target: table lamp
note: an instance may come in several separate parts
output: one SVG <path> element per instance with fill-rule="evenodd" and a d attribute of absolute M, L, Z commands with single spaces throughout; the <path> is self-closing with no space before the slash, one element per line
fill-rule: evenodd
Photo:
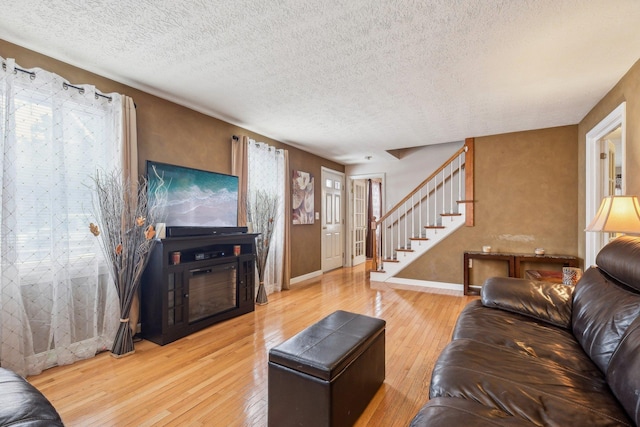
<path fill-rule="evenodd" d="M 640 234 L 640 204 L 636 196 L 608 196 L 603 198 L 597 214 L 586 228 L 585 231 L 589 231 L 611 233 Z"/>

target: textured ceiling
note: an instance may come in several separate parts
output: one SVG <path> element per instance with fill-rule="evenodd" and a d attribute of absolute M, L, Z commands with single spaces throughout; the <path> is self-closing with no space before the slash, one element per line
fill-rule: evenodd
<path fill-rule="evenodd" d="M 345 164 L 364 162 L 367 155 L 376 160 L 391 156 L 385 151 L 461 140 L 468 137 L 578 123 L 640 57 L 640 0 L 223 0 L 0 0 L 0 38 L 184 105 L 264 135 Z"/>

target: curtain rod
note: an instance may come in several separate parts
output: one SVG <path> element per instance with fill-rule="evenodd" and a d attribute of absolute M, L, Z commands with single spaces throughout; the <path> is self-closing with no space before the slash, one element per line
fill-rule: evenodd
<path fill-rule="evenodd" d="M 80 94 L 84 94 L 85 90 L 84 88 L 77 86 L 64 82 L 62 87 L 66 90 L 70 87 L 78 90 Z M 98 99 L 98 97 L 102 97 L 109 100 L 110 103 L 112 101 L 112 97 L 96 92 L 95 93 L 95 98 Z"/>
<path fill-rule="evenodd" d="M 18 71 L 23 72 L 21 73 L 29 74 L 32 80 L 36 78 L 36 73 L 31 71 L 26 70 L 18 67 L 14 67 L 14 73 L 16 73 Z M 2 63 L 2 67 L 6 72 L 7 65 L 6 67 L 6 62 L 3 61 Z"/>
<path fill-rule="evenodd" d="M 273 148 L 276 153 L 279 153 L 284 150 L 279 148 L 273 147 L 263 142 L 258 142 L 254 140 L 250 139 L 249 138 L 249 143 L 254 143 L 256 146 L 261 147 L 259 146 L 264 145 L 268 148 L 269 152 Z M 237 135 L 232 135 L 232 140 L 237 141 L 240 139 Z"/>
<path fill-rule="evenodd" d="M 34 80 L 36 77 L 36 73 L 31 71 L 26 70 L 18 67 L 14 67 L 14 74 L 18 71 L 30 75 L 31 80 Z M 63 87 L 66 91 L 70 87 L 74 88 L 78 90 L 80 94 L 84 94 L 85 91 L 84 88 L 77 86 L 64 82 Z M 107 99 L 111 102 L 113 97 L 96 92 L 95 93 L 96 100 L 100 97 Z M 7 67 L 6 62 L 2 61 L 2 67 L 5 72 Z"/>
<path fill-rule="evenodd" d="M 271 146 L 267 143 L 263 142 L 258 142 L 254 140 L 250 140 L 250 143 L 252 143 L 258 147 L 261 148 L 264 146 L 268 151 L 271 151 L 273 149 L 276 153 L 280 153 L 283 149 Z"/>

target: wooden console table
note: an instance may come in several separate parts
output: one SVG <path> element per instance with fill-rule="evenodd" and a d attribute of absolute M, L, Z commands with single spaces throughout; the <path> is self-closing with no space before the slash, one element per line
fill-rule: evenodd
<path fill-rule="evenodd" d="M 517 253 L 499 253 L 476 251 L 465 251 L 463 261 L 464 283 L 464 295 L 479 295 L 478 291 L 471 289 L 470 280 L 471 259 L 486 260 L 499 260 L 508 262 L 508 277 L 522 277 L 522 263 L 531 262 L 561 264 L 567 267 L 578 267 L 578 258 L 574 256 L 547 254 L 541 255 Z"/>

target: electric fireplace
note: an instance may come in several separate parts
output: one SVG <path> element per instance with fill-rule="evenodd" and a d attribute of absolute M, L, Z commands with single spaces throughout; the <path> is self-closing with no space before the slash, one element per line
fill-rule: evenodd
<path fill-rule="evenodd" d="M 255 285 L 255 234 L 243 232 L 232 232 L 228 234 L 219 234 L 207 236 L 168 237 L 157 242 L 152 251 L 141 281 L 141 333 L 142 337 L 158 344 L 164 345 L 219 322 L 254 311 Z"/>

